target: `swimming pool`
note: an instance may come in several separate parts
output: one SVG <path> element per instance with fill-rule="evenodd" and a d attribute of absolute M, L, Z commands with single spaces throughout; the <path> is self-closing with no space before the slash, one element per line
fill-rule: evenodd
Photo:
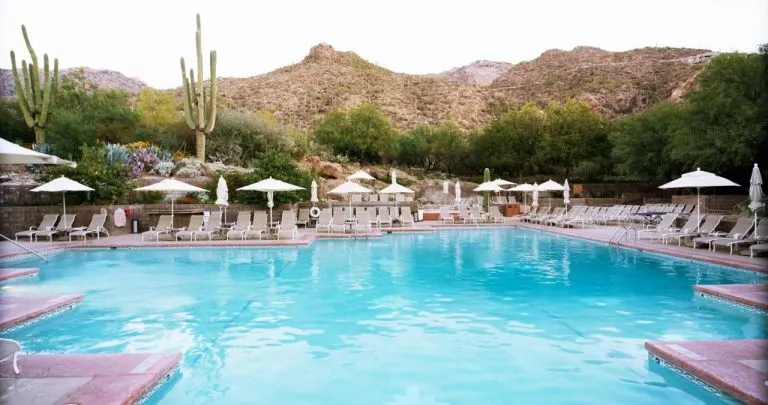
<path fill-rule="evenodd" d="M 539 403 L 575 404 L 616 403 L 723 403 L 721 399 L 674 374 L 650 365 L 643 344 L 646 340 L 698 340 L 736 338 L 765 338 L 766 315 L 693 298 L 692 284 L 749 283 L 762 281 L 751 273 L 522 229 L 465 229 L 423 234 L 388 235 L 381 239 L 318 241 L 308 247 L 156 249 L 69 251 L 57 255 L 41 268 L 39 277 L 9 284 L 3 294 L 85 294 L 85 300 L 72 310 L 4 334 L 21 341 L 29 352 L 91 353 L 181 351 L 185 356 L 178 376 L 146 401 L 151 404 L 482 404 Z"/>

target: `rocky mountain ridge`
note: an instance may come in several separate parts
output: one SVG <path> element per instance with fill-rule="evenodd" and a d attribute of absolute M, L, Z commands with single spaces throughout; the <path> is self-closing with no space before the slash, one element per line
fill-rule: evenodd
<path fill-rule="evenodd" d="M 102 88 L 117 89 L 123 89 L 135 95 L 148 85 L 139 79 L 129 77 L 117 71 L 105 69 L 95 69 L 86 67 L 64 68 L 59 71 L 60 76 L 64 76 L 82 70 L 86 79 L 90 82 Z M 10 69 L 0 69 L 0 97 L 10 97 L 15 96 L 15 85 L 13 81 L 12 73 Z"/>
<path fill-rule="evenodd" d="M 493 81 L 506 72 L 514 65 L 513 63 L 483 60 L 478 60 L 467 65 L 453 68 L 443 72 L 431 75 L 432 76 L 461 83 L 473 84 L 480 86 L 485 86 L 490 85 Z"/>

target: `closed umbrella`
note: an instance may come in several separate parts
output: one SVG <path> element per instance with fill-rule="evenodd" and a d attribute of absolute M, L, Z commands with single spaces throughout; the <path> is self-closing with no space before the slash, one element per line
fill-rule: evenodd
<path fill-rule="evenodd" d="M 228 187 L 224 178 L 220 175 L 217 186 L 216 193 L 217 198 L 214 204 L 224 209 L 224 221 L 226 224 L 226 208 L 228 205 L 228 197 L 229 199 L 228 191 Z"/>
<path fill-rule="evenodd" d="M 68 178 L 62 176 L 56 179 L 35 188 L 30 191 L 35 192 L 62 192 L 63 210 L 62 220 L 66 225 L 66 203 L 65 192 L 70 191 L 74 192 L 81 191 L 94 191 L 94 189 Z"/>
<path fill-rule="evenodd" d="M 696 188 L 697 192 L 697 219 L 700 223 L 700 189 L 706 187 L 715 187 L 734 186 L 738 187 L 739 185 L 725 178 L 721 177 L 709 172 L 703 171 L 698 167 L 697 170 L 683 174 L 680 178 L 667 183 L 659 187 L 661 189 L 686 188 Z M 700 229 L 700 225 L 697 225 L 697 233 Z"/>
<path fill-rule="evenodd" d="M 448 199 L 448 194 L 450 193 L 449 189 L 450 185 L 448 181 L 446 180 L 444 180 L 442 185 L 443 201 L 445 203 L 447 203 Z"/>
<path fill-rule="evenodd" d="M 535 182 L 532 187 L 533 187 L 532 194 L 532 201 L 531 206 L 533 207 L 537 207 L 539 206 L 538 201 L 539 193 L 538 186 Z"/>
<path fill-rule="evenodd" d="M 269 218 L 270 226 L 274 223 L 272 210 L 274 206 L 273 193 L 277 191 L 295 191 L 302 190 L 305 188 L 268 177 L 270 178 L 236 189 L 242 191 L 259 191 L 267 193 L 267 205 L 270 211 L 270 216 Z"/>
<path fill-rule="evenodd" d="M 373 191 L 363 186 L 356 183 L 349 181 L 347 181 L 328 192 L 331 194 L 347 195 L 354 194 L 367 194 Z M 352 205 L 351 198 L 349 198 L 349 206 L 351 211 Z"/>
<path fill-rule="evenodd" d="M 49 155 L 25 148 L 16 144 L 0 138 L 0 164 L 19 164 L 23 165 L 28 164 L 42 164 L 65 165 L 71 167 L 76 167 L 76 163 L 59 158 L 57 156 Z"/>
<path fill-rule="evenodd" d="M 455 199 L 457 205 L 459 204 L 461 197 L 461 189 L 459 181 L 457 180 L 454 187 Z"/>
<path fill-rule="evenodd" d="M 135 189 L 135 191 L 151 191 L 174 192 L 207 192 L 205 189 L 183 182 L 170 178 L 172 179 L 165 179 L 157 183 Z M 172 227 L 174 227 L 173 223 L 174 213 L 174 199 L 172 196 L 171 201 L 171 209 Z"/>
<path fill-rule="evenodd" d="M 563 187 L 563 202 L 565 206 L 565 212 L 567 215 L 568 206 L 570 203 L 570 198 L 569 200 L 570 194 L 570 189 L 567 178 L 564 182 Z"/>
<path fill-rule="evenodd" d="M 391 178 L 392 184 L 396 184 L 396 169 L 392 168 L 391 173 Z"/>
<path fill-rule="evenodd" d="M 755 219 L 754 228 L 756 232 L 757 229 L 757 210 L 765 206 L 763 202 L 762 177 L 758 166 L 755 162 L 752 172 L 750 180 L 749 196 L 751 201 L 748 207 L 753 211 Z M 766 236 L 764 235 L 755 235 L 755 237 L 762 236 Z"/>
<path fill-rule="evenodd" d="M 311 199 L 310 199 L 313 204 L 313 206 L 319 201 L 318 194 L 318 187 L 317 183 L 314 179 L 311 184 Z"/>

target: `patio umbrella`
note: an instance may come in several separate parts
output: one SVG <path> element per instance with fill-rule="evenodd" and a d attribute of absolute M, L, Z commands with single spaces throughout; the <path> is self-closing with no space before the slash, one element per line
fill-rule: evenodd
<path fill-rule="evenodd" d="M 267 205 L 270 211 L 269 221 L 271 226 L 273 222 L 273 210 L 274 204 L 273 197 L 273 193 L 277 191 L 293 191 L 302 190 L 305 188 L 268 177 L 270 178 L 236 189 L 242 191 L 259 191 L 267 193 Z"/>
<path fill-rule="evenodd" d="M 220 175 L 217 186 L 216 193 L 217 198 L 215 204 L 216 205 L 224 208 L 224 221 L 226 224 L 226 208 L 228 205 L 228 187 L 224 178 Z"/>
<path fill-rule="evenodd" d="M 317 183 L 314 179 L 311 184 L 311 196 L 310 200 L 313 204 L 313 206 L 319 201 L 318 194 L 318 187 Z"/>
<path fill-rule="evenodd" d="M 753 211 L 755 219 L 754 228 L 756 232 L 757 229 L 757 210 L 765 205 L 762 201 L 763 197 L 764 197 L 762 189 L 762 177 L 759 169 L 758 164 L 754 164 L 750 180 L 749 196 L 751 201 L 748 207 Z M 755 235 L 756 237 L 760 235 Z"/>
<path fill-rule="evenodd" d="M 394 183 L 377 192 L 383 194 L 413 194 L 414 191 L 406 187 L 396 183 Z M 397 207 L 397 199 L 395 199 L 395 207 Z"/>
<path fill-rule="evenodd" d="M 461 189 L 459 181 L 457 180 L 454 187 L 455 196 L 455 200 L 457 204 L 458 204 L 461 198 Z"/>
<path fill-rule="evenodd" d="M 512 186 L 517 184 L 503 179 L 498 178 L 492 181 L 492 183 L 493 183 L 500 186 Z"/>
<path fill-rule="evenodd" d="M 136 191 L 151 191 L 174 192 L 206 192 L 207 190 L 187 183 L 176 180 L 172 178 L 170 179 L 166 179 L 154 184 L 134 189 Z M 171 227 L 174 227 L 173 220 L 174 222 L 174 199 L 172 195 L 171 202 L 171 213 L 172 223 Z"/>
<path fill-rule="evenodd" d="M 392 168 L 391 171 L 391 178 L 392 184 L 396 184 L 396 169 Z"/>
<path fill-rule="evenodd" d="M 4 139 L 0 138 L 0 164 L 42 164 L 65 165 L 71 167 L 76 167 L 76 163 L 67 160 L 61 159 L 56 156 L 45 154 L 28 149 L 8 141 Z"/>
<path fill-rule="evenodd" d="M 558 183 L 555 182 L 550 179 L 546 182 L 541 184 L 542 185 L 538 185 L 538 191 L 544 191 L 548 192 L 557 191 L 563 191 L 564 187 Z M 551 194 L 548 193 L 548 206 L 552 207 L 551 206 Z"/>
<path fill-rule="evenodd" d="M 498 185 L 491 181 L 489 181 L 481 184 L 472 191 L 479 192 L 486 192 L 484 191 L 495 192 L 503 191 L 505 190 Z"/>
<path fill-rule="evenodd" d="M 449 182 L 446 180 L 445 179 L 442 185 L 443 201 L 447 203 L 449 191 Z"/>
<path fill-rule="evenodd" d="M 376 179 L 366 172 L 362 170 L 360 170 L 347 177 L 347 180 L 374 180 Z"/>
<path fill-rule="evenodd" d="M 346 181 L 329 192 L 331 194 L 347 195 L 352 194 L 367 194 L 373 191 L 363 186 L 356 183 L 350 181 Z M 351 198 L 349 198 L 349 204 L 350 210 L 352 207 Z"/>
<path fill-rule="evenodd" d="M 564 182 L 563 187 L 563 202 L 565 206 L 565 212 L 567 215 L 568 206 L 570 203 L 570 198 L 569 200 L 570 194 L 570 187 L 568 183 L 568 182 L 567 178 Z"/>
<path fill-rule="evenodd" d="M 522 192 L 522 193 L 524 197 L 524 206 L 527 206 L 527 192 L 531 192 L 534 191 L 534 186 L 530 184 L 526 183 L 523 183 L 507 190 L 510 191 Z"/>
<path fill-rule="evenodd" d="M 685 188 L 696 188 L 697 192 L 697 218 L 700 223 L 700 189 L 704 187 L 713 187 L 734 186 L 738 187 L 739 185 L 725 178 L 721 177 L 709 172 L 703 171 L 698 167 L 696 171 L 685 173 L 679 178 L 663 185 L 658 188 L 662 189 Z M 699 230 L 701 225 L 697 225 L 697 233 Z"/>
<path fill-rule="evenodd" d="M 537 207 L 539 206 L 538 202 L 539 192 L 537 183 L 535 183 L 531 186 L 533 187 L 532 194 L 532 201 L 531 206 L 533 207 Z"/>
<path fill-rule="evenodd" d="M 94 189 L 68 178 L 62 176 L 58 178 L 35 188 L 30 191 L 35 192 L 62 192 L 63 208 L 62 222 L 66 223 L 66 202 L 65 193 L 68 191 L 94 191 Z"/>

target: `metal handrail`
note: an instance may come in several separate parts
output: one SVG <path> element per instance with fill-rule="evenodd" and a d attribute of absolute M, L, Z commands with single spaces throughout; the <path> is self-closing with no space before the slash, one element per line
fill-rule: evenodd
<path fill-rule="evenodd" d="M 37 256 L 45 262 L 48 263 L 47 259 L 38 253 L 28 248 L 9 238 L 4 235 L 0 234 L 0 238 L 1 237 L 7 241 L 12 243 L 17 246 L 27 251 L 28 252 L 33 254 Z"/>
<path fill-rule="evenodd" d="M 633 235 L 633 240 L 637 242 L 637 233 L 636 229 L 630 226 L 621 226 L 616 229 L 609 239 L 608 243 L 611 244 L 614 238 L 617 234 L 619 235 L 615 242 L 617 245 L 621 242 L 622 238 L 627 237 L 627 241 L 630 233 Z"/>

